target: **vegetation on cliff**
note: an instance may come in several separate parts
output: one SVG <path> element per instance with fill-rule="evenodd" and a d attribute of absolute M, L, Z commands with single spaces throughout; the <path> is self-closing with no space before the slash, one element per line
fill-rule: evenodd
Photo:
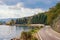
<path fill-rule="evenodd" d="M 44 27 L 42 26 L 38 27 L 35 27 L 29 31 L 27 32 L 22 32 L 21 35 L 20 39 L 23 40 L 38 40 L 37 36 L 36 35 L 39 29 L 40 31 L 40 29 Z"/>

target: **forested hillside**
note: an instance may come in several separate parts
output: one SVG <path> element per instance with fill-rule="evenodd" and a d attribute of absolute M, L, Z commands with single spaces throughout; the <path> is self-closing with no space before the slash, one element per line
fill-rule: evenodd
<path fill-rule="evenodd" d="M 27 23 L 34 24 L 45 24 L 49 25 L 52 24 L 53 20 L 57 18 L 60 14 L 60 3 L 57 3 L 56 5 L 51 8 L 46 12 L 42 13 L 38 13 L 38 14 L 30 17 L 20 18 L 21 19 L 16 19 L 16 23 L 19 24 L 29 24 Z"/>
<path fill-rule="evenodd" d="M 46 12 L 47 18 L 46 24 L 47 22 L 47 24 L 51 24 L 55 18 L 56 19 L 60 14 L 60 3 L 57 3 L 56 6 L 55 6 L 51 8 L 50 8 L 48 12 Z"/>

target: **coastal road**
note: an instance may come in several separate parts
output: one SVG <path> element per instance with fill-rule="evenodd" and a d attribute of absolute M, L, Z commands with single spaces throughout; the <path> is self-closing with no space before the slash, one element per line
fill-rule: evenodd
<path fill-rule="evenodd" d="M 51 27 L 46 27 L 42 28 L 37 34 L 38 34 L 38 39 L 41 40 L 39 39 L 44 40 L 60 40 L 60 34 L 51 29 Z"/>

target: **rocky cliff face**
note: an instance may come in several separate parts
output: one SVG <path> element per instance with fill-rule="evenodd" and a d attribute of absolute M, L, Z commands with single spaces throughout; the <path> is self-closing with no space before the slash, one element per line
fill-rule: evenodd
<path fill-rule="evenodd" d="M 52 28 L 56 31 L 60 33 L 60 16 L 56 19 L 55 20 L 52 25 L 53 25 Z"/>

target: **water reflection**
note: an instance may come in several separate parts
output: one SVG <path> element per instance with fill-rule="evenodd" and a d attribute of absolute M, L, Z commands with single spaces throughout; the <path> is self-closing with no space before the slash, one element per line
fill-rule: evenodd
<path fill-rule="evenodd" d="M 22 27 L 10 26 L 4 25 L 0 25 L 0 40 L 9 40 L 15 37 L 20 37 L 22 31 L 27 31 L 31 29 L 32 28 L 26 27 Z"/>

